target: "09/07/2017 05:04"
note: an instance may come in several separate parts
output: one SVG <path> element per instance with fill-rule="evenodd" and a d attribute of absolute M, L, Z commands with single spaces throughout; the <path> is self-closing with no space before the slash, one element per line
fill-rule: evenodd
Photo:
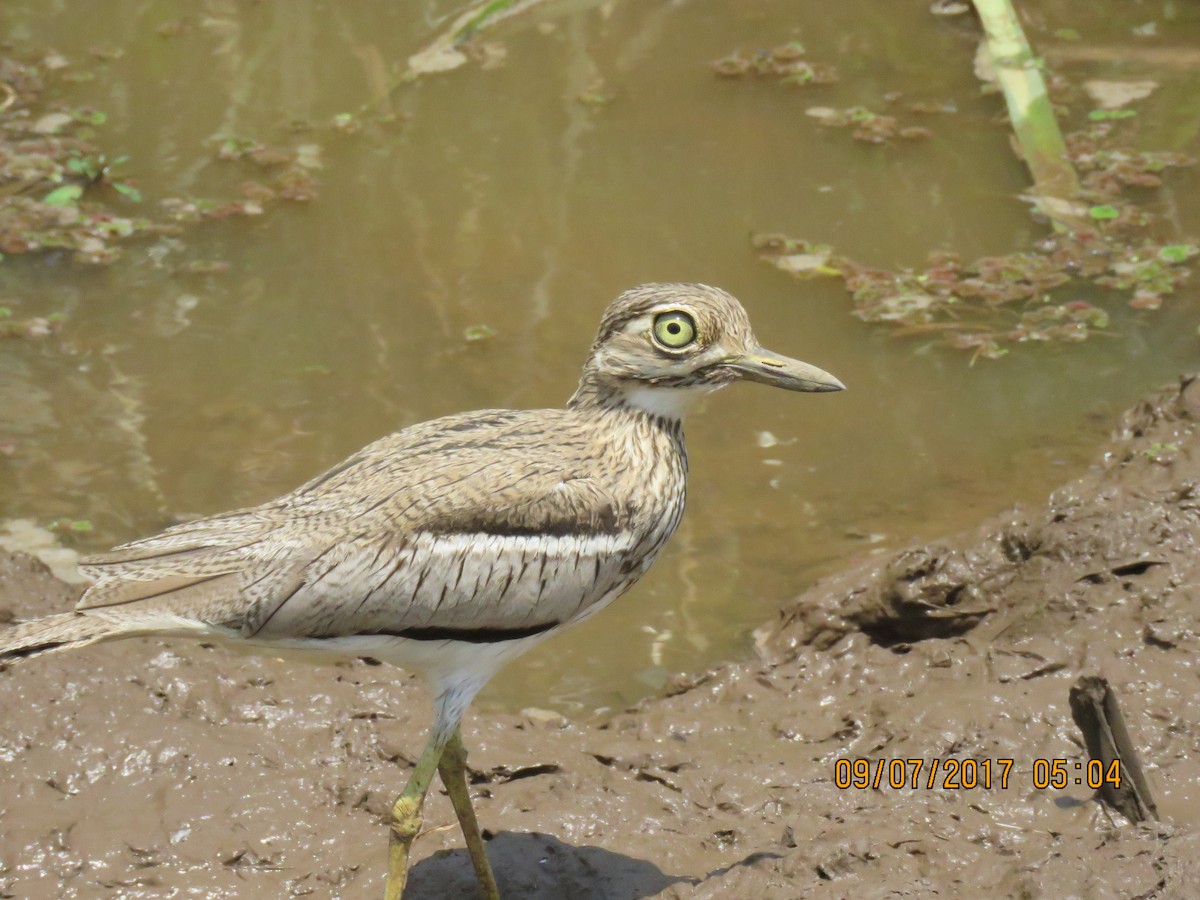
<path fill-rule="evenodd" d="M 834 785 L 840 790 L 894 788 L 960 790 L 1008 788 L 1015 763 L 1013 758 L 981 759 L 966 758 L 926 759 L 916 758 L 896 759 L 840 758 L 834 762 Z M 1030 769 L 1017 770 L 1017 775 L 1028 774 L 1032 788 L 1061 790 L 1073 785 L 1097 790 L 1106 785 L 1119 788 L 1121 784 L 1120 759 L 1106 763 L 1100 760 L 1072 760 L 1039 758 L 1034 760 Z"/>

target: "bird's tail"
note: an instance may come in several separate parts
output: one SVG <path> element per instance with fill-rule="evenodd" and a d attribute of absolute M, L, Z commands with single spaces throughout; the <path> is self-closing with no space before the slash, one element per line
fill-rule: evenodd
<path fill-rule="evenodd" d="M 52 615 L 22 623 L 0 630 L 0 665 L 5 665 L 50 652 L 84 646 L 96 642 L 147 633 L 143 622 L 92 613 L 72 612 Z"/>

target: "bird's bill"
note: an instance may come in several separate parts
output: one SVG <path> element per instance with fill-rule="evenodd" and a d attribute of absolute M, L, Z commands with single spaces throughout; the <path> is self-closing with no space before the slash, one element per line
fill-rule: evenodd
<path fill-rule="evenodd" d="M 727 361 L 725 365 L 738 373 L 742 378 L 794 391 L 813 392 L 828 392 L 844 390 L 845 386 L 839 379 L 819 368 L 759 347 L 752 351 Z"/>

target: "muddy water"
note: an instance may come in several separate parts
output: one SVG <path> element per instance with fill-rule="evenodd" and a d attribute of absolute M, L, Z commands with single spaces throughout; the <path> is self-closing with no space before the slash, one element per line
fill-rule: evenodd
<path fill-rule="evenodd" d="M 1041 233 L 1013 195 L 1025 186 L 994 97 L 982 97 L 971 70 L 973 30 L 929 16 L 923 3 L 887 9 L 865 0 L 836 4 L 638 2 L 560 5 L 496 31 L 492 66 L 475 64 L 401 88 L 385 106 L 397 119 L 344 135 L 326 124 L 374 98 L 406 58 L 439 31 L 458 4 L 109 3 L 105 17 L 81 16 L 74 3 L 10 3 L 1 14 L 11 39 L 56 50 L 96 79 L 62 88 L 62 102 L 108 112 L 99 139 L 109 156 L 125 155 L 149 205 L 166 196 L 236 197 L 236 183 L 259 175 L 248 163 L 216 160 L 218 139 L 230 135 L 320 154 L 320 197 L 255 218 L 212 222 L 172 243 L 145 243 L 109 269 L 82 269 L 59 255 L 3 262 L 0 296 L 21 315 L 67 314 L 61 340 L 6 343 L 0 356 L 0 438 L 12 452 L 0 460 L 0 518 L 89 519 L 95 530 L 76 539 L 82 548 L 103 547 L 162 528 L 176 517 L 254 503 L 289 489 L 385 431 L 448 412 L 478 407 L 559 405 L 571 392 L 600 311 L 620 289 L 651 279 L 718 283 L 746 301 L 764 344 L 831 369 L 851 387 L 845 395 L 804 398 L 745 385 L 712 398 L 688 426 L 693 475 L 689 514 L 670 551 L 638 589 L 585 628 L 541 648 L 499 678 L 482 702 L 581 711 L 622 704 L 661 685 L 667 676 L 745 651 L 750 629 L 836 564 L 961 526 L 1017 500 L 1036 498 L 1081 465 L 1108 415 L 1195 361 L 1195 287 L 1142 321 L 1112 304 L 1123 334 L 1078 346 L 1020 349 L 1002 361 L 967 367 L 965 356 L 877 332 L 852 318 L 840 284 L 791 281 L 755 259 L 748 236 L 773 231 L 833 244 L 850 257 L 882 266 L 919 265 L 931 249 L 953 249 L 968 258 L 1025 247 Z M 1063 65 L 1072 77 L 1148 75 L 1144 47 L 1197 45 L 1197 17 L 1158 21 L 1157 36 L 1130 36 L 1151 14 L 1116 3 L 1062 3 L 1040 9 L 1034 36 L 1071 26 L 1096 43 L 1129 51 Z M 908 100 L 953 101 L 958 113 L 922 121 L 935 136 L 919 144 L 867 147 L 804 116 L 807 105 L 879 107 L 893 90 Z M 841 73 L 837 85 L 803 88 L 716 79 L 709 63 L 733 50 L 772 46 L 793 38 Z M 1178 112 L 1197 85 L 1186 69 L 1158 66 L 1159 91 L 1138 108 L 1145 147 L 1196 151 L 1196 132 Z M 1170 178 L 1161 201 L 1181 234 L 1200 233 L 1200 181 L 1187 171 Z M 226 274 L 181 276 L 171 270 L 195 258 L 229 263 Z M 495 336 L 469 342 L 464 331 L 481 324 Z"/>

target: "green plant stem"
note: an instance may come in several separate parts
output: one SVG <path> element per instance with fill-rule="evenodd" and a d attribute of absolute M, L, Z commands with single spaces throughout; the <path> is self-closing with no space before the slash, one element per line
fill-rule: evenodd
<path fill-rule="evenodd" d="M 1083 223 L 1070 210 L 1080 193 L 1079 179 L 1071 162 L 1048 96 L 1044 79 L 1021 26 L 1011 0 L 973 0 L 985 30 L 988 46 L 1020 149 L 1033 178 L 1039 208 L 1058 226 L 1073 230 Z"/>

